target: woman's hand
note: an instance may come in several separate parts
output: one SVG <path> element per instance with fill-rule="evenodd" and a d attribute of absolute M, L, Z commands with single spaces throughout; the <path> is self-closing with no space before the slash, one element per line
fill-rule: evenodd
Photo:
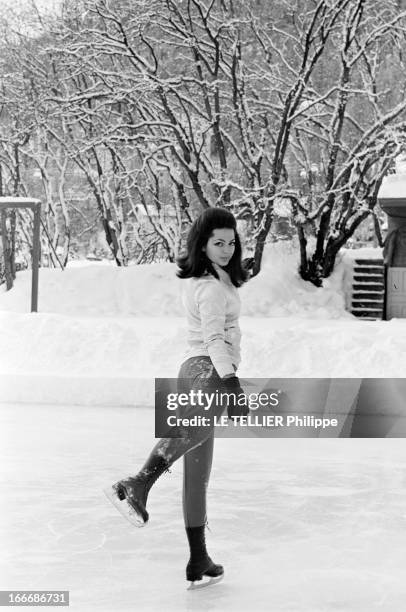
<path fill-rule="evenodd" d="M 223 376 L 222 378 L 223 380 L 226 379 L 230 378 L 234 376 L 236 371 L 237 371 L 237 368 L 234 363 L 233 365 L 232 363 L 234 371 L 233 373 L 229 373 Z"/>
<path fill-rule="evenodd" d="M 234 375 L 227 375 L 222 378 L 223 385 L 229 394 L 232 394 L 229 400 L 227 408 L 228 417 L 230 418 L 242 416 L 247 416 L 249 413 L 249 403 L 244 391 L 241 387 L 238 377 Z"/>

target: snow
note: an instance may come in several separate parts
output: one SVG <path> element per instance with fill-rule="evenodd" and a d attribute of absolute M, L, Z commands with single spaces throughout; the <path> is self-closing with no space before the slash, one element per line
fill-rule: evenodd
<path fill-rule="evenodd" d="M 381 187 L 378 193 L 378 200 L 387 198 L 390 199 L 394 198 L 403 200 L 405 198 L 406 188 L 406 173 L 401 174 L 394 174 L 388 175 L 383 179 Z"/>
<path fill-rule="evenodd" d="M 186 346 L 186 329 L 180 297 L 181 280 L 175 276 L 176 264 L 166 263 L 119 268 L 108 263 L 93 262 L 86 265 L 77 263 L 64 270 L 40 269 L 39 313 L 29 313 L 31 281 L 31 272 L 18 272 L 16 285 L 10 293 L 0 288 L 0 381 L 3 401 L 93 405 L 153 405 L 154 377 L 176 377 Z M 297 254 L 291 243 L 269 244 L 265 252 L 262 272 L 240 289 L 242 305 L 242 360 L 239 370 L 239 377 L 403 377 L 406 365 L 404 320 L 378 321 L 360 321 L 345 310 L 346 294 L 349 290 L 354 251 L 346 251 L 340 257 L 333 275 L 326 280 L 324 288 L 317 288 L 299 278 L 296 269 Z M 380 256 L 380 248 L 374 254 Z"/>
<path fill-rule="evenodd" d="M 153 405 L 154 377 L 176 377 L 184 348 L 185 328 L 183 320 L 176 318 L 155 318 L 115 319 L 97 318 L 93 319 L 76 317 L 68 319 L 60 315 L 27 315 L 3 313 L 0 318 L 2 331 L 0 384 L 4 401 L 62 403 L 94 405 Z M 318 320 L 291 318 L 279 318 L 243 317 L 241 321 L 243 359 L 239 371 L 239 377 L 355 377 L 382 376 L 403 377 L 405 369 L 405 326 L 402 320 L 386 322 L 347 320 Z"/>
<path fill-rule="evenodd" d="M 183 317 L 183 309 L 180 299 L 182 280 L 176 277 L 176 264 L 165 263 L 124 267 L 120 268 L 109 262 L 72 262 L 67 269 L 40 269 L 39 313 L 56 313 L 70 317 Z M 341 284 L 347 266 L 338 264 L 334 274 L 326 280 L 322 289 L 317 288 L 301 279 L 297 272 L 297 249 L 290 242 L 268 245 L 263 258 L 262 272 L 243 286 L 240 291 L 242 306 L 242 316 L 281 317 L 297 314 L 307 318 L 352 318 L 344 309 L 344 297 Z M 0 287 L 0 311 L 26 313 L 30 303 L 31 271 L 19 272 L 15 288 L 10 292 L 5 292 L 4 286 Z"/>
<path fill-rule="evenodd" d="M 36 203 L 34 204 L 40 203 L 40 200 L 36 198 L 14 197 L 2 197 L 4 196 L 0 197 L 0 204 L 2 203 L 19 204 L 17 203 L 26 204 L 31 204 Z"/>
<path fill-rule="evenodd" d="M 275 199 L 274 208 L 274 214 L 279 216 L 282 217 L 290 217 L 292 214 L 292 206 L 291 202 L 289 198 L 277 198 Z"/>
<path fill-rule="evenodd" d="M 357 249 L 343 249 L 343 256 L 344 260 L 353 259 L 351 260 L 360 259 L 372 259 L 383 260 L 382 248 L 376 247 L 364 247 Z"/>
<path fill-rule="evenodd" d="M 396 174 L 401 174 L 406 175 L 406 156 L 403 152 L 403 154 L 398 155 L 396 159 L 395 160 L 395 166 Z"/>
<path fill-rule="evenodd" d="M 70 317 L 111 317 L 174 316 L 181 316 L 181 304 L 177 297 L 178 283 L 175 274 L 175 264 L 162 264 L 119 267 L 109 264 L 100 266 L 100 262 L 90 263 L 86 266 L 80 265 L 69 266 L 65 269 L 40 269 L 39 308 L 40 313 L 56 313 Z M 30 303 L 31 271 L 19 272 L 17 284 L 12 292 L 0 292 L 0 311 L 27 312 Z"/>

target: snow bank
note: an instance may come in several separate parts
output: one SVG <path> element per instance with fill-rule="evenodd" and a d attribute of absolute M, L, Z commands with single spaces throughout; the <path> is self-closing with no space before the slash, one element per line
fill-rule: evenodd
<path fill-rule="evenodd" d="M 39 307 L 40 313 L 56 313 L 68 316 L 91 317 L 183 317 L 183 308 L 179 298 L 182 281 L 176 277 L 176 264 L 166 263 L 132 266 L 121 268 L 109 264 L 74 262 L 63 271 L 58 269 L 40 269 Z M 324 282 L 324 288 L 318 288 L 300 278 L 297 272 L 298 247 L 289 242 L 269 244 L 264 253 L 262 272 L 241 288 L 242 315 L 250 316 L 281 317 L 297 315 L 313 318 L 346 318 L 351 317 L 345 310 L 345 302 L 343 290 L 343 277 L 346 267 L 343 262 L 338 261 L 334 274 Z M 0 311 L 28 312 L 30 307 L 31 271 L 18 272 L 16 284 L 12 291 L 6 293 L 4 287 L 0 287 Z"/>
<path fill-rule="evenodd" d="M 282 317 L 299 316 L 303 318 L 335 319 L 340 318 L 353 319 L 352 315 L 345 311 L 344 279 L 347 269 L 351 266 L 351 262 L 345 262 L 341 256 L 337 259 L 337 264 L 331 278 L 325 279 L 323 288 L 318 288 L 302 279 L 297 272 L 298 264 L 298 247 L 289 241 L 270 245 L 265 249 L 261 273 L 251 280 L 241 288 L 242 314 L 247 316 Z"/>
<path fill-rule="evenodd" d="M 68 266 L 65 270 L 44 268 L 40 270 L 39 290 L 39 312 L 44 313 L 57 313 L 66 316 L 93 317 L 141 316 L 182 316 L 182 306 L 178 298 L 181 280 L 175 276 L 176 265 L 167 263 L 133 266 L 121 268 L 107 264 L 89 262 L 89 266 L 79 265 Z M 3 287 L 0 296 L 0 311 L 27 312 L 30 308 L 31 271 L 24 271 L 17 274 L 17 281 L 12 291 L 6 292 Z"/>
<path fill-rule="evenodd" d="M 157 264 L 120 269 L 110 265 L 71 266 L 66 271 L 40 270 L 39 313 L 29 313 L 30 295 L 30 273 L 19 273 L 14 290 L 0 293 L 0 401 L 61 404 L 112 405 L 152 405 L 154 398 L 154 377 L 176 377 L 186 348 L 186 328 L 179 296 L 181 280 L 175 277 L 175 264 Z M 360 321 L 344 310 L 344 280 L 351 266 L 351 257 L 341 256 L 334 273 L 321 289 L 301 280 L 296 271 L 296 253 L 291 245 L 284 243 L 267 248 L 262 273 L 241 288 L 242 361 L 239 371 L 240 377 L 363 377 L 374 376 L 403 377 L 406 370 L 405 321 L 395 319 L 389 322 Z"/>
<path fill-rule="evenodd" d="M 154 398 L 154 377 L 176 377 L 185 348 L 185 324 L 182 318 L 89 319 L 56 315 L 1 313 L 0 318 L 2 341 L 0 352 L 0 379 L 1 401 L 62 404 L 105 405 L 152 405 Z M 406 327 L 403 320 L 393 320 L 389 322 L 362 322 L 355 320 L 318 320 L 291 318 L 241 317 L 243 360 L 238 371 L 240 377 L 276 378 L 281 377 L 403 377 L 406 367 L 405 339 Z"/>

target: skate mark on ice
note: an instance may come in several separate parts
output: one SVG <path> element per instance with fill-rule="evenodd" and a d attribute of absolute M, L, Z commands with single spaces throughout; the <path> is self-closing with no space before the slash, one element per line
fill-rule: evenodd
<path fill-rule="evenodd" d="M 69 535 L 69 544 L 68 549 L 71 545 L 75 546 L 75 538 L 71 536 L 77 535 L 81 543 L 83 543 L 83 539 L 89 538 L 89 527 L 95 529 L 95 525 L 89 525 L 89 522 L 82 522 L 63 531 L 57 531 L 53 524 L 56 521 L 52 520 L 47 523 L 48 530 L 53 534 L 55 538 L 54 542 L 62 543 L 60 542 Z M 99 540 L 96 544 L 84 549 L 79 548 L 77 550 L 66 550 L 72 555 L 89 553 L 104 547 L 107 540 L 106 534 L 97 530 L 97 527 L 95 532 L 91 535 Z"/>

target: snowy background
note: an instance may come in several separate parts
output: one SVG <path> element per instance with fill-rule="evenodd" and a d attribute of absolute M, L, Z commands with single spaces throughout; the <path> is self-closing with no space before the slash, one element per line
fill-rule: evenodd
<path fill-rule="evenodd" d="M 176 265 L 168 263 L 119 268 L 105 263 L 72 262 L 66 270 L 42 269 L 40 274 L 39 313 L 30 313 L 31 272 L 20 272 L 14 289 L 7 293 L 0 288 L 0 323 L 1 327 L 0 372 L 3 399 L 8 401 L 94 405 L 153 405 L 153 377 L 176 377 L 186 348 L 186 328 L 180 300 L 180 280 L 175 276 Z M 343 251 L 334 273 L 320 289 L 299 278 L 297 271 L 297 250 L 288 242 L 267 245 L 262 272 L 241 288 L 242 361 L 238 372 L 241 377 L 402 377 L 406 371 L 405 324 L 403 320 L 379 321 L 360 321 L 345 310 L 346 295 L 350 292 L 352 260 L 356 255 L 381 256 L 379 248 Z"/>
<path fill-rule="evenodd" d="M 30 314 L 30 272 L 18 273 L 14 290 L 0 293 L 1 457 L 0 589 L 70 589 L 71 608 L 83 612 L 122 610 L 214 611 L 265 610 L 296 612 L 403 610 L 406 593 L 403 571 L 406 525 L 406 449 L 403 439 L 217 439 L 210 487 L 208 547 L 213 559 L 225 565 L 225 580 L 213 588 L 189 593 L 184 575 L 188 554 L 181 509 L 182 461 L 156 483 L 149 498 L 150 524 L 142 530 L 127 524 L 103 496 L 102 487 L 141 467 L 154 442 L 153 377 L 176 376 L 185 348 L 185 327 L 173 263 L 120 268 L 104 263 L 77 262 L 64 270 L 40 270 L 39 313 Z M 261 274 L 241 289 L 242 362 L 238 373 L 242 377 L 326 377 L 404 376 L 405 366 L 405 321 L 360 321 L 344 310 L 354 252 L 344 251 L 334 274 L 320 290 L 301 280 L 295 272 L 296 252 L 288 242 L 268 246 Z M 380 257 L 380 251 L 363 253 Z"/>

